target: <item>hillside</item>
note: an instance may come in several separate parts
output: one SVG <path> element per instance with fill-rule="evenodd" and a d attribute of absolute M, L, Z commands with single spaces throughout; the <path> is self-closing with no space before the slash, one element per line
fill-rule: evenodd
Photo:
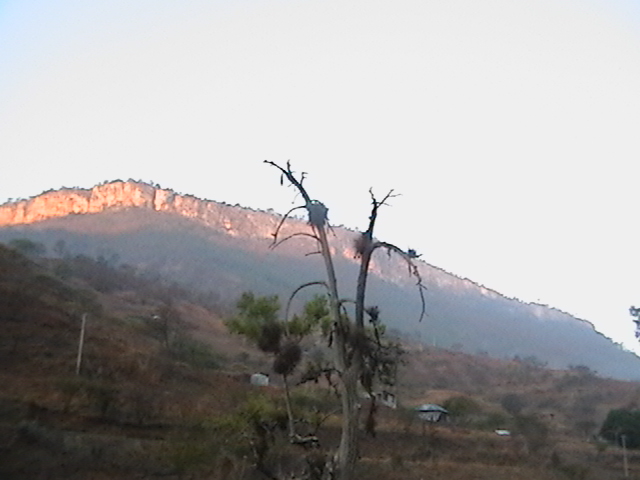
<path fill-rule="evenodd" d="M 27 238 L 45 244 L 49 252 L 100 256 L 114 263 L 121 262 L 156 271 L 186 286 L 217 297 L 220 303 L 229 307 L 242 290 L 285 297 L 300 283 L 316 280 L 322 270 L 318 256 L 304 256 L 314 249 L 304 239 L 296 238 L 275 249 L 271 249 L 272 234 L 281 219 L 278 215 L 199 199 L 142 183 L 117 181 L 97 186 L 90 190 L 70 189 L 48 192 L 33 198 L 0 206 L 0 241 Z M 519 302 L 466 279 L 457 277 L 423 261 L 419 261 L 419 270 L 426 287 L 427 318 L 419 323 L 420 303 L 413 280 L 402 263 L 381 253 L 374 259 L 368 299 L 380 306 L 386 324 L 427 344 L 446 347 L 470 353 L 486 353 L 495 358 L 532 357 L 555 368 L 583 365 L 606 376 L 625 379 L 640 379 L 640 359 L 595 331 L 590 323 L 549 307 Z M 353 247 L 354 232 L 336 226 L 333 230 L 332 244 L 344 296 L 353 296 L 356 274 Z M 283 226 L 282 237 L 307 228 L 302 220 L 290 219 Z"/>
<path fill-rule="evenodd" d="M 38 258 L 32 260 L 0 244 L 0 319 L 4 330 L 0 340 L 0 477 L 9 480 L 31 478 L 69 479 L 194 478 L 249 480 L 267 478 L 257 472 L 252 442 L 259 440 L 248 421 L 256 414 L 278 413 L 280 393 L 278 386 L 265 389 L 248 385 L 248 373 L 269 368 L 265 357 L 237 337 L 228 334 L 215 304 L 154 274 L 88 257 Z M 489 480 L 528 478 L 534 480 L 619 478 L 621 450 L 589 441 L 610 409 L 640 405 L 638 384 L 601 378 L 584 368 L 562 371 L 547 370 L 529 359 L 505 361 L 429 347 L 405 340 L 406 357 L 395 390 L 401 406 L 397 410 L 381 409 L 376 438 L 364 437 L 359 478 L 399 479 L 442 478 Z M 304 456 L 287 446 L 277 429 L 264 459 L 265 465 L 294 469 Z M 453 414 L 453 423 L 422 429 L 411 408 L 430 402 L 446 404 Z M 332 389 L 311 386 L 299 390 L 300 409 L 332 410 Z M 88 313 L 87 331 L 80 372 L 75 374 L 81 313 Z M 336 440 L 335 422 L 329 419 L 319 432 L 323 448 L 331 448 Z M 512 437 L 500 438 L 492 431 L 497 428 L 512 429 Z M 157 313 L 174 320 L 169 324 L 158 323 Z"/>
<path fill-rule="evenodd" d="M 147 281 L 128 270 L 119 271 L 119 280 L 129 280 L 125 288 L 114 288 L 103 280 L 118 273 L 99 262 L 85 262 L 84 269 L 78 269 L 77 262 L 32 261 L 0 244 L 0 317 L 3 329 L 0 345 L 0 380 L 3 386 L 0 395 L 0 479 L 42 478 L 129 478 L 133 475 L 164 475 L 180 469 L 182 441 L 194 423 L 214 412 L 231 411 L 237 401 L 250 393 L 250 386 L 235 377 L 232 356 L 246 353 L 247 369 L 256 359 L 238 340 L 226 335 L 220 318 L 200 305 L 187 302 L 172 286 L 159 287 L 156 280 Z M 171 343 L 164 343 L 162 326 L 152 316 L 163 309 L 168 295 L 178 295 L 175 308 L 181 320 L 170 326 Z M 89 314 L 80 372 L 75 374 L 81 313 Z M 223 361 L 227 365 L 226 374 L 218 370 Z M 64 280 L 55 272 L 64 273 Z"/>

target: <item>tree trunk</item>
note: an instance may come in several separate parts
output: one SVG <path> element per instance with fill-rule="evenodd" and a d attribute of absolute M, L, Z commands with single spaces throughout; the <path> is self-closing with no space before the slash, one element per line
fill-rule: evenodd
<path fill-rule="evenodd" d="M 328 277 L 330 309 L 336 327 L 335 332 L 335 347 L 337 367 L 340 375 L 343 425 L 340 445 L 338 449 L 335 465 L 337 469 L 335 478 L 339 480 L 352 480 L 357 458 L 358 428 L 357 388 L 360 362 L 356 360 L 350 365 L 347 357 L 348 347 L 348 340 L 346 336 L 349 329 L 348 320 L 343 318 L 340 314 L 339 300 L 336 277 L 329 246 L 324 227 L 320 226 L 316 228 L 320 240 L 321 252 L 324 259 Z"/>
<path fill-rule="evenodd" d="M 290 395 L 290 391 L 288 383 L 288 377 L 286 374 L 282 374 L 285 392 L 285 401 L 288 419 L 289 436 L 291 440 L 295 435 L 294 419 L 292 411 Z"/>
<path fill-rule="evenodd" d="M 337 463 L 337 480 L 350 480 L 354 478 L 354 472 L 358 455 L 358 437 L 359 411 L 357 391 L 358 370 L 352 366 L 344 373 L 341 390 L 342 398 L 341 397 L 343 413 L 342 418 L 342 432 L 340 445 L 338 450 Z"/>

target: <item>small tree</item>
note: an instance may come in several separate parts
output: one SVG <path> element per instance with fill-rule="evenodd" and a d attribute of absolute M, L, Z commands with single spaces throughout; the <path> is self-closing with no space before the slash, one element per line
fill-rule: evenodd
<path fill-rule="evenodd" d="M 626 446 L 630 448 L 640 448 L 640 411 L 624 409 L 614 409 L 609 412 L 600 430 L 600 435 L 607 440 L 618 445 L 622 445 L 622 436 L 626 436 Z"/>
<path fill-rule="evenodd" d="M 285 168 L 272 161 L 264 161 L 280 171 L 282 184 L 286 180 L 303 198 L 304 204 L 294 208 L 285 215 L 273 234 L 275 247 L 293 237 L 307 237 L 314 241 L 323 260 L 326 272 L 326 282 L 318 281 L 300 286 L 292 296 L 303 288 L 313 285 L 322 285 L 326 288 L 331 326 L 329 341 L 334 353 L 334 367 L 337 372 L 342 410 L 342 433 L 339 447 L 336 453 L 326 464 L 323 474 L 324 478 L 335 478 L 339 480 L 353 479 L 358 451 L 358 428 L 359 420 L 357 388 L 359 383 L 367 390 L 371 390 L 373 379 L 388 370 L 397 358 L 398 349 L 384 344 L 380 339 L 382 331 L 377 307 L 367 307 L 365 303 L 366 288 L 370 262 L 375 251 L 379 249 L 385 250 L 390 254 L 398 254 L 407 264 L 409 273 L 416 278 L 422 305 L 421 320 L 425 309 L 422 280 L 413 259 L 419 257 L 414 250 L 405 251 L 392 244 L 376 240 L 373 235 L 379 209 L 394 195 L 392 190 L 379 201 L 370 189 L 372 207 L 367 229 L 355 239 L 354 245 L 360 264 L 356 294 L 354 320 L 350 319 L 344 307 L 348 301 L 339 295 L 338 284 L 327 234 L 328 225 L 328 209 L 322 202 L 311 198 L 303 185 L 305 174 L 296 176 L 288 163 Z M 305 209 L 311 232 L 298 232 L 282 239 L 279 238 L 280 229 L 290 214 L 297 209 Z M 370 320 L 369 329 L 365 328 L 365 312 Z"/>
<path fill-rule="evenodd" d="M 237 303 L 238 314 L 225 322 L 231 332 L 243 335 L 255 343 L 260 350 L 273 356 L 273 371 L 282 376 L 285 389 L 285 399 L 287 411 L 289 435 L 293 443 L 304 444 L 318 442 L 314 436 L 303 437 L 297 434 L 291 404 L 290 389 L 288 379 L 300 362 L 302 355 L 300 343 L 304 337 L 308 335 L 328 318 L 328 314 L 326 298 L 317 296 L 305 305 L 304 310 L 301 316 L 296 315 L 289 321 L 288 316 L 288 309 L 284 319 L 280 319 L 278 315 L 280 305 L 277 296 L 263 297 L 256 297 L 253 293 L 245 292 Z"/>

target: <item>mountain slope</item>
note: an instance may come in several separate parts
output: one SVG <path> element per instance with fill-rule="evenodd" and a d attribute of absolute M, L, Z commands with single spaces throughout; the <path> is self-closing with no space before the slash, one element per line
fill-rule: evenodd
<path fill-rule="evenodd" d="M 227 332 L 218 313 L 191 299 L 193 294 L 124 266 L 82 256 L 58 258 L 41 257 L 33 261 L 0 244 L 0 321 L 3 327 L 0 348 L 0 479 L 44 478 L 77 480 L 91 478 L 119 480 L 134 478 L 252 479 L 265 477 L 252 467 L 257 436 L 255 428 L 242 422 L 260 406 L 278 409 L 282 393 L 278 386 L 254 387 L 248 381 L 249 373 L 270 367 L 271 361 L 240 338 Z M 557 480 L 563 466 L 580 465 L 581 479 L 615 478 L 620 470 L 621 450 L 612 446 L 597 454 L 585 438 L 596 432 L 610 409 L 638 405 L 638 384 L 596 377 L 589 370 L 550 371 L 526 361 L 507 361 L 431 348 L 408 341 L 406 361 L 400 369 L 396 392 L 401 407 L 395 410 L 379 407 L 377 437 L 364 437 L 359 478 L 418 480 L 438 468 L 442 478 L 505 480 L 515 478 Z M 296 389 L 301 408 L 314 417 L 334 401 L 331 389 L 307 384 Z M 412 413 L 411 406 L 435 402 L 448 404 L 454 421 L 424 430 Z M 267 461 L 277 466 L 305 461 L 300 451 L 289 448 L 285 432 L 275 430 Z M 81 311 L 90 313 L 80 376 L 75 371 Z M 167 312 L 167 300 L 179 314 L 169 341 L 155 313 Z M 332 448 L 338 437 L 334 422 L 328 421 L 320 430 L 321 448 Z M 495 436 L 494 428 L 509 428 L 513 434 L 508 438 Z M 630 466 L 637 464 L 637 454 L 628 451 Z M 522 421 L 539 426 L 535 431 L 523 427 Z M 200 349 L 183 349 L 184 345 L 201 345 Z"/>
<path fill-rule="evenodd" d="M 141 183 L 116 181 L 87 190 L 69 189 L 46 193 L 34 198 L 0 206 L 0 242 L 16 238 L 28 238 L 45 244 L 49 249 L 64 253 L 101 256 L 159 272 L 198 290 L 215 292 L 224 304 L 231 305 L 242 290 L 253 290 L 262 294 L 278 294 L 285 298 L 300 283 L 322 279 L 323 269 L 319 255 L 307 255 L 315 250 L 309 239 L 297 237 L 272 250 L 272 235 L 281 219 L 278 215 L 198 199 Z M 420 261 L 419 270 L 426 286 L 427 318 L 418 323 L 421 306 L 414 279 L 409 276 L 403 262 L 379 253 L 373 261 L 368 303 L 378 304 L 387 325 L 429 344 L 459 349 L 472 353 L 485 352 L 497 357 L 533 357 L 554 367 L 564 368 L 570 365 L 585 365 L 603 375 L 628 379 L 640 379 L 640 360 L 594 330 L 590 323 L 548 307 L 520 302 Z M 334 228 L 332 242 L 342 295 L 353 298 L 357 273 L 352 246 L 356 233 L 342 228 Z M 281 239 L 308 228 L 302 220 L 290 219 L 282 226 Z"/>

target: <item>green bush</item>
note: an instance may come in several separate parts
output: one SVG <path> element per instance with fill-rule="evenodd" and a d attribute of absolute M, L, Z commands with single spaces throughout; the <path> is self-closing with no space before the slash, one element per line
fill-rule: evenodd
<path fill-rule="evenodd" d="M 171 352 L 176 359 L 197 368 L 206 368 L 215 369 L 219 368 L 222 360 L 221 356 L 212 351 L 211 347 L 204 343 L 185 336 L 178 336 L 171 345 Z"/>
<path fill-rule="evenodd" d="M 615 409 L 610 411 L 605 420 L 600 431 L 600 435 L 608 441 L 621 445 L 623 436 L 625 437 L 627 447 L 634 449 L 640 448 L 640 411 L 624 409 Z"/>

